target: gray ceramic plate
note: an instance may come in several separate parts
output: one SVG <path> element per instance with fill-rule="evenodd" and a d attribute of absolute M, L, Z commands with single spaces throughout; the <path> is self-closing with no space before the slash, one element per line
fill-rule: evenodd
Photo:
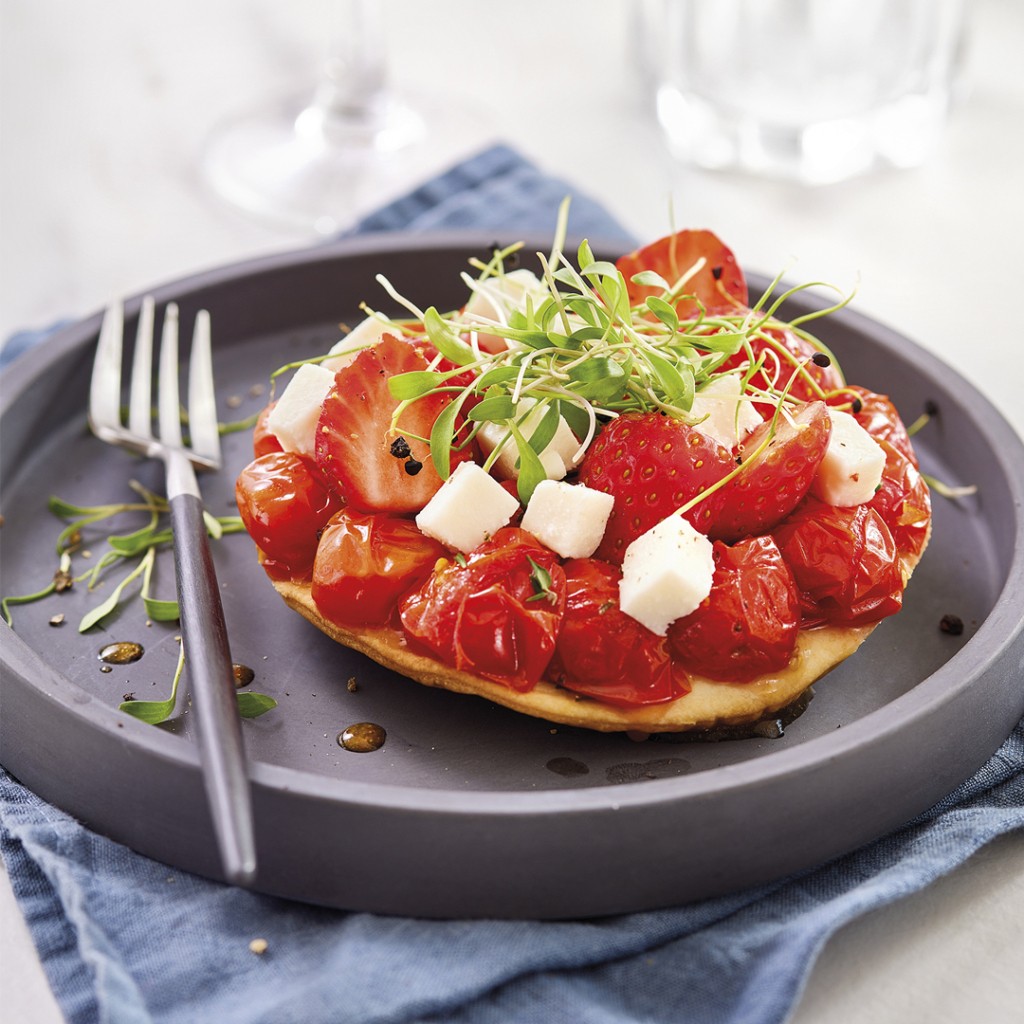
<path fill-rule="evenodd" d="M 941 413 L 917 438 L 924 469 L 949 482 L 976 482 L 979 496 L 954 503 L 936 499 L 932 546 L 910 585 L 903 613 L 882 625 L 862 650 L 818 685 L 810 708 L 778 737 L 712 743 L 644 742 L 553 727 L 475 699 L 419 687 L 339 647 L 284 608 L 257 566 L 246 536 L 226 538 L 215 550 L 235 659 L 256 670 L 255 687 L 278 698 L 280 708 L 244 725 L 252 766 L 260 870 L 256 887 L 265 892 L 345 908 L 414 915 L 559 917 L 596 915 L 672 905 L 775 879 L 842 854 L 901 824 L 943 796 L 987 760 L 1024 712 L 1022 610 L 1024 606 L 1024 450 L 1014 432 L 967 383 L 911 342 L 852 312 L 842 312 L 820 328 L 854 382 L 891 394 L 909 421 L 931 400 Z M 146 699 L 166 696 L 176 657 L 173 627 L 146 624 L 141 604 L 132 602 L 103 627 L 80 636 L 74 623 L 98 598 L 79 589 L 14 610 L 15 633 L 3 628 L 1 747 L 3 764 L 34 791 L 97 830 L 168 864 L 217 878 L 219 868 L 187 712 L 163 728 L 144 725 L 116 710 L 124 692 Z M 324 350 L 363 299 L 387 307 L 373 274 L 382 272 L 416 301 L 456 306 L 464 295 L 456 273 L 491 237 L 373 239 L 274 257 L 194 277 L 156 290 L 158 300 L 176 299 L 187 322 L 200 306 L 212 311 L 222 417 L 247 416 L 266 399 L 254 394 L 279 364 Z M 44 509 L 51 492 L 82 505 L 126 499 L 131 478 L 161 488 L 160 467 L 106 447 L 87 434 L 84 411 L 98 316 L 63 330 L 6 373 L 2 412 L 4 593 L 33 591 L 50 579 L 58 524 Z M 250 459 L 247 434 L 227 437 L 225 473 L 203 481 L 210 508 L 231 512 L 234 474 Z M 365 720 L 385 727 L 388 741 L 375 753 L 350 754 L 335 743 L 340 729 Z M 103 674 L 96 653 L 109 640 L 139 641 L 147 648 L 141 661 Z M 959 638 L 939 632 L 939 620 L 949 612 L 967 626 Z M 169 557 L 159 564 L 157 591 L 170 597 L 173 580 Z M 66 613 L 65 626 L 48 625 L 57 610 Z"/>

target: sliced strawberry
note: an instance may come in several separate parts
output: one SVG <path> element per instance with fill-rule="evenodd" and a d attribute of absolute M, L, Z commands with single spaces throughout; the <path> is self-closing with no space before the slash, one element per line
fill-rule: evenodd
<path fill-rule="evenodd" d="M 620 565 L 627 545 L 733 469 L 735 464 L 728 450 L 696 428 L 658 413 L 630 413 L 620 416 L 607 425 L 591 447 L 580 468 L 579 481 L 587 486 L 614 495 L 615 504 L 596 557 Z M 706 502 L 699 502 L 685 517 L 699 530 L 705 533 L 714 513 Z"/>
<path fill-rule="evenodd" d="M 713 496 L 714 515 L 707 534 L 712 538 L 731 542 L 748 535 L 766 532 L 786 518 L 806 496 L 824 455 L 831 432 L 831 422 L 825 403 L 819 401 L 802 405 L 791 418 L 780 414 L 775 425 L 775 432 L 764 451 L 758 454 L 759 447 L 771 435 L 772 423 L 769 419 L 755 429 L 741 445 L 745 460 L 740 472 Z"/>
<path fill-rule="evenodd" d="M 787 394 L 798 401 L 813 401 L 821 397 L 821 392 L 829 393 L 843 387 L 842 377 L 835 366 L 821 358 L 822 354 L 812 343 L 783 327 L 770 327 L 751 339 L 751 348 L 754 360 L 764 357 L 761 367 L 750 379 L 750 387 L 771 392 L 780 391 L 789 386 Z M 745 348 L 725 362 L 721 369 L 746 368 L 751 359 Z"/>
<path fill-rule="evenodd" d="M 386 335 L 378 344 L 360 353 L 354 361 L 336 373 L 335 383 L 323 404 L 316 441 L 316 463 L 347 503 L 360 511 L 409 513 L 419 511 L 443 484 L 431 460 L 429 444 L 418 438 L 428 438 L 436 418 L 451 400 L 447 395 L 430 394 L 413 402 L 403 411 L 396 431 L 391 430 L 392 417 L 399 404 L 388 388 L 388 378 L 402 373 L 424 370 L 428 363 L 416 346 Z M 451 452 L 451 467 L 471 457 L 470 451 Z M 401 436 L 407 445 L 395 444 Z"/>
<path fill-rule="evenodd" d="M 697 299 L 709 313 L 726 313 L 745 308 L 748 301 L 748 291 L 743 273 L 730 249 L 712 232 L 705 230 L 684 230 L 660 239 L 620 258 L 615 265 L 624 276 L 631 304 L 642 304 L 647 297 L 662 294 L 663 288 L 636 284 L 631 281 L 632 276 L 650 269 L 661 275 L 671 287 L 701 259 L 705 260 L 704 266 L 687 281 L 680 293 L 688 297 L 676 302 L 676 310 L 681 319 L 693 319 L 699 314 Z"/>

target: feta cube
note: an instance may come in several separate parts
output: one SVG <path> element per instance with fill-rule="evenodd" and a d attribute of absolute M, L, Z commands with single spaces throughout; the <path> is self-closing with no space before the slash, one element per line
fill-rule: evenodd
<path fill-rule="evenodd" d="M 484 422 L 478 431 L 477 440 L 485 457 L 500 446 L 499 452 L 492 466 L 492 472 L 500 479 L 518 479 L 516 463 L 519 457 L 518 446 L 504 423 Z M 580 447 L 579 442 L 564 419 L 560 417 L 555 434 L 539 456 L 548 478 L 560 481 L 575 464 L 575 457 Z M 520 425 L 520 429 L 524 437 L 529 439 L 537 429 L 546 411 L 547 406 L 540 406 L 525 416 Z M 536 401 L 527 398 L 520 401 L 515 408 L 517 417 L 537 405 Z"/>
<path fill-rule="evenodd" d="M 531 270 L 521 268 L 502 275 L 489 278 L 477 284 L 468 300 L 465 311 L 469 320 L 491 321 L 504 325 L 508 323 L 509 312 L 518 309 L 525 310 L 527 303 L 527 295 L 531 296 L 535 308 L 539 307 L 548 295 L 547 287 Z M 486 352 L 500 352 L 509 347 L 507 340 L 499 336 L 488 333 L 482 326 L 477 336 L 479 346 Z"/>
<path fill-rule="evenodd" d="M 730 451 L 762 422 L 762 417 L 752 403 L 742 398 L 743 393 L 741 376 L 731 373 L 715 377 L 695 395 L 690 415 L 702 421 L 695 424 L 698 429 L 711 437 Z"/>
<path fill-rule="evenodd" d="M 519 501 L 475 462 L 462 462 L 414 519 L 419 530 L 450 548 L 463 552 L 472 551 L 491 535 L 509 522 L 519 507 Z"/>
<path fill-rule="evenodd" d="M 335 374 L 316 364 L 307 363 L 300 366 L 275 404 L 267 419 L 267 429 L 276 436 L 284 451 L 297 453 L 308 458 L 315 457 L 315 445 L 316 431 L 323 403 L 335 380 Z"/>
<path fill-rule="evenodd" d="M 324 360 L 320 365 L 334 373 L 353 362 L 359 352 L 376 344 L 386 334 L 397 334 L 396 330 L 390 327 L 386 321 L 376 316 L 368 316 L 347 334 L 340 339 L 329 351 L 335 358 Z"/>
<path fill-rule="evenodd" d="M 665 635 L 672 622 L 693 612 L 710 593 L 714 574 L 713 543 L 676 512 L 657 524 L 630 544 L 625 553 L 619 590 L 620 609 L 658 635 Z"/>
<path fill-rule="evenodd" d="M 538 483 L 528 504 L 521 524 L 523 529 L 531 533 L 543 544 L 564 558 L 576 558 L 591 557 L 601 541 L 615 501 L 612 495 L 581 485 L 574 485 L 551 479 Z"/>
<path fill-rule="evenodd" d="M 881 480 L 886 461 L 885 452 L 870 434 L 847 412 L 829 408 L 828 412 L 832 423 L 832 430 L 825 454 L 812 485 L 812 493 L 826 503 L 835 506 L 854 506 L 871 500 Z"/>

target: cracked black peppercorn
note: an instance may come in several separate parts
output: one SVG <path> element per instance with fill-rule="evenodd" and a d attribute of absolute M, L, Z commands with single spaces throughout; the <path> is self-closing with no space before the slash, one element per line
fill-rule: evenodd
<path fill-rule="evenodd" d="M 964 628 L 963 621 L 958 616 L 951 614 L 942 615 L 939 625 L 940 631 L 946 634 L 957 636 L 962 635 Z"/>
<path fill-rule="evenodd" d="M 411 455 L 411 450 L 409 445 L 405 438 L 400 436 L 393 441 L 390 446 L 390 454 L 396 458 L 403 459 L 408 459 Z"/>

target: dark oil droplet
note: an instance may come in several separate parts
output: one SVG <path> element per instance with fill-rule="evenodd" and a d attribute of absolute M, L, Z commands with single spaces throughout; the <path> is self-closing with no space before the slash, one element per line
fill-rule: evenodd
<path fill-rule="evenodd" d="M 232 667 L 236 688 L 240 688 L 249 685 L 254 681 L 255 675 L 254 671 L 250 667 L 235 662 Z"/>
<path fill-rule="evenodd" d="M 586 764 L 571 757 L 557 757 L 550 760 L 546 763 L 546 768 L 555 773 L 565 777 L 571 777 L 589 774 L 589 768 Z"/>
<path fill-rule="evenodd" d="M 364 722 L 351 725 L 338 734 L 337 741 L 340 746 L 348 751 L 361 753 L 375 751 L 382 747 L 386 738 L 386 732 L 384 728 L 374 723 Z"/>
<path fill-rule="evenodd" d="M 102 647 L 98 655 L 99 659 L 108 664 L 128 664 L 138 660 L 144 655 L 144 648 L 140 644 L 122 641 L 108 644 Z"/>

